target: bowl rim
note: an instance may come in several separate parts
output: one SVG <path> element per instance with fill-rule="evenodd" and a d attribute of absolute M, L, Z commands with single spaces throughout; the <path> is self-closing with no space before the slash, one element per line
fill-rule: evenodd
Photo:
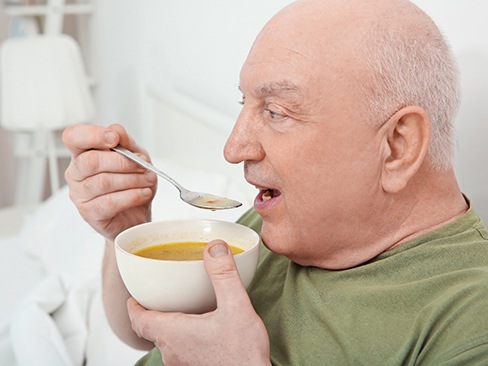
<path fill-rule="evenodd" d="M 235 257 L 240 257 L 260 246 L 261 242 L 261 238 L 259 234 L 251 228 L 242 224 L 236 222 L 212 219 L 176 219 L 172 220 L 162 220 L 152 221 L 135 225 L 120 232 L 114 239 L 114 246 L 116 250 L 127 255 L 136 257 L 140 260 L 151 262 L 185 263 L 194 263 L 203 262 L 203 259 L 199 260 L 190 260 L 182 261 L 150 258 L 139 256 L 121 247 L 119 242 L 120 236 L 129 234 L 131 231 L 140 230 L 144 227 L 147 226 L 164 223 L 169 225 L 178 223 L 179 224 L 196 223 L 194 222 L 205 223 L 212 223 L 236 226 L 236 225 L 248 231 L 257 239 L 253 245 L 244 251 L 232 256 Z M 211 239 L 215 241 L 219 239 Z"/>

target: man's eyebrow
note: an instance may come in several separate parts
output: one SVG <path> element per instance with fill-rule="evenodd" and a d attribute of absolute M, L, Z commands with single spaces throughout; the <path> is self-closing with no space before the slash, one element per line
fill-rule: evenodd
<path fill-rule="evenodd" d="M 263 96 L 272 95 L 276 95 L 283 92 L 293 92 L 299 95 L 299 89 L 296 84 L 289 80 L 281 80 L 283 81 L 272 82 L 268 82 L 258 86 L 255 90 L 256 95 Z M 242 92 L 241 86 L 238 86 L 239 90 Z"/>
<path fill-rule="evenodd" d="M 298 95 L 299 88 L 292 82 L 288 80 L 281 80 L 283 81 L 272 82 L 266 83 L 261 85 L 255 89 L 256 94 L 262 96 L 271 95 L 275 95 L 284 92 L 296 92 Z"/>

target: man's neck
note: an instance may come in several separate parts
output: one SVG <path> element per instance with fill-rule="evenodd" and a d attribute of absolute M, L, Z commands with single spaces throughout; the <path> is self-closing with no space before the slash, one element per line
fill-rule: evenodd
<path fill-rule="evenodd" d="M 409 212 L 399 226 L 397 231 L 395 240 L 386 250 L 396 247 L 410 240 L 442 227 L 454 221 L 465 213 L 469 207 L 459 187 L 452 169 L 444 172 L 427 172 L 430 176 L 426 179 L 421 180 L 416 182 L 412 182 L 412 188 L 408 189 L 405 194 L 415 195 L 416 200 L 405 199 L 404 202 L 414 202 L 409 206 L 404 207 Z"/>

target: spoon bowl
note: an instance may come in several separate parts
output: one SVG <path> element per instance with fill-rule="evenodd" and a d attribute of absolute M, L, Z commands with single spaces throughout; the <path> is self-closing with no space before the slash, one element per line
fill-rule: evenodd
<path fill-rule="evenodd" d="M 185 202 L 193 206 L 204 209 L 216 210 L 236 208 L 242 205 L 240 202 L 211 194 L 191 191 L 187 189 L 168 175 L 130 151 L 120 146 L 116 146 L 116 147 L 110 149 L 124 156 L 150 171 L 154 172 L 154 173 L 173 184 L 180 192 L 180 198 Z"/>

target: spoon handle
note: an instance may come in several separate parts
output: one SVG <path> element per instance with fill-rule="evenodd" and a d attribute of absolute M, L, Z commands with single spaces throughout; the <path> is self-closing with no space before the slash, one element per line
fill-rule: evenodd
<path fill-rule="evenodd" d="M 116 147 L 109 149 L 114 151 L 123 155 L 146 169 L 151 171 L 173 184 L 180 192 L 187 191 L 184 187 L 172 178 L 165 173 L 144 160 L 132 152 L 120 146 L 116 146 Z"/>

